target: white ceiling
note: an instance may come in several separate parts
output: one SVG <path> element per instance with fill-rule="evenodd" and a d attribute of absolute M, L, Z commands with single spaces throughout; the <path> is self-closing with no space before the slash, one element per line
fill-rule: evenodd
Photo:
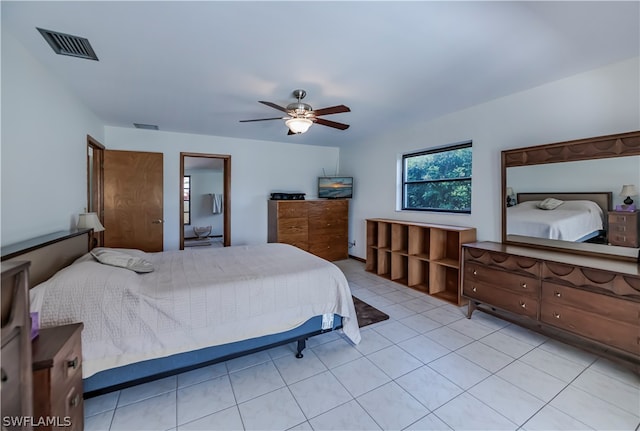
<path fill-rule="evenodd" d="M 132 127 L 132 123 L 157 124 L 159 130 L 320 145 L 348 145 L 470 106 L 591 69 L 640 55 L 640 1 L 500 2 L 471 1 L 427 2 L 307 1 L 283 2 L 153 1 L 118 1 L 20 2 L 2 1 L 2 29 L 10 31 L 36 58 L 63 81 L 106 125 Z M 353 112 L 323 117 L 352 125 L 345 132 L 314 124 L 307 134 L 289 136 L 282 121 L 239 123 L 242 119 L 277 117 L 282 113 L 257 102 L 264 99 L 283 106 L 293 101 L 290 93 L 298 87 L 307 90 L 306 102 L 316 109 L 345 103 Z M 88 38 L 100 61 L 56 55 L 35 28 L 39 27 Z"/>

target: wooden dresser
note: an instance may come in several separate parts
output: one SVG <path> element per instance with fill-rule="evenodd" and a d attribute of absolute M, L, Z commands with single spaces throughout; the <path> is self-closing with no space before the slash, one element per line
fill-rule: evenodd
<path fill-rule="evenodd" d="M 639 237 L 638 235 L 640 231 L 640 219 L 638 211 L 629 212 L 627 211 L 609 211 L 608 214 L 609 236 L 609 243 L 612 245 L 630 247 L 636 248 L 640 246 Z"/>
<path fill-rule="evenodd" d="M 36 428 L 40 430 L 83 430 L 84 422 L 82 368 L 81 337 L 82 323 L 66 325 L 42 329 L 39 335 L 33 342 L 33 376 L 34 416 L 35 420 L 45 422 L 49 418 L 56 419 L 51 423 Z"/>
<path fill-rule="evenodd" d="M 349 201 L 345 199 L 336 199 L 334 200 L 269 200 L 268 205 L 268 242 L 288 243 L 330 261 L 340 260 L 348 258 L 348 221 Z"/>
<path fill-rule="evenodd" d="M 19 421 L 32 416 L 32 388 L 30 324 L 28 288 L 29 282 L 29 262 L 2 262 L 1 267 L 1 372 L 1 407 L 3 422 L 2 430 L 31 430 L 31 424 Z M 5 417 L 10 423 L 5 423 Z"/>
<path fill-rule="evenodd" d="M 490 242 L 463 244 L 463 295 L 469 299 L 468 318 L 476 308 L 491 312 L 514 322 L 606 355 L 629 362 L 638 370 L 640 366 L 640 267 L 637 263 L 542 250 Z"/>

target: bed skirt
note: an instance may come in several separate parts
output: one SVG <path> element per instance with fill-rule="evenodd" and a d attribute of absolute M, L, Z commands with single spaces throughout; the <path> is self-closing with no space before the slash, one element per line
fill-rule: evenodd
<path fill-rule="evenodd" d="M 302 325 L 289 331 L 207 348 L 135 363 L 99 372 L 83 380 L 84 398 L 88 398 L 187 371 L 282 345 L 298 341 L 298 354 L 305 348 L 304 341 L 309 337 L 333 330 L 342 328 L 342 317 L 335 315 L 332 329 L 322 329 L 322 316 L 316 316 L 310 319 Z"/>

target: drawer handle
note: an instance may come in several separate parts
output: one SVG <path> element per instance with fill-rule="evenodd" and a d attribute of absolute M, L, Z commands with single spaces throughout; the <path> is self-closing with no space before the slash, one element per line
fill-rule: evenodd
<path fill-rule="evenodd" d="M 71 407 L 77 407 L 79 404 L 80 399 L 79 394 L 77 394 L 72 398 L 71 399 L 69 403 Z"/>
<path fill-rule="evenodd" d="M 559 299 L 562 295 L 561 296 L 561 292 L 557 291 L 554 291 L 554 296 L 558 297 Z"/>
<path fill-rule="evenodd" d="M 477 270 L 473 270 L 472 274 L 473 272 L 473 275 L 477 275 Z"/>
<path fill-rule="evenodd" d="M 519 303 L 522 308 L 525 309 L 526 309 L 526 303 L 524 301 L 520 301 Z"/>
<path fill-rule="evenodd" d="M 475 292 L 477 292 L 477 288 L 474 286 L 473 288 L 472 286 L 472 291 Z"/>
<path fill-rule="evenodd" d="M 553 315 L 556 319 L 560 319 L 560 317 L 561 317 L 559 313 L 555 312 L 554 311 Z"/>
<path fill-rule="evenodd" d="M 73 360 L 69 361 L 67 361 L 67 364 L 68 368 L 77 369 L 79 362 L 78 357 L 75 357 Z"/>
<path fill-rule="evenodd" d="M 5 368 L 1 368 L 1 375 L 0 380 L 3 384 L 4 383 L 8 381 L 8 376 L 4 369 Z"/>
<path fill-rule="evenodd" d="M 527 283 L 525 282 L 521 284 L 521 287 L 525 289 L 527 288 Z"/>

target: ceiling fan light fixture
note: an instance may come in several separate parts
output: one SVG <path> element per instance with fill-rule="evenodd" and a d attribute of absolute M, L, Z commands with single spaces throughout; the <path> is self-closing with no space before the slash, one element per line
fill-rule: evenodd
<path fill-rule="evenodd" d="M 307 132 L 310 127 L 314 122 L 307 118 L 291 118 L 287 120 L 286 119 L 285 123 L 292 133 L 301 134 Z"/>

